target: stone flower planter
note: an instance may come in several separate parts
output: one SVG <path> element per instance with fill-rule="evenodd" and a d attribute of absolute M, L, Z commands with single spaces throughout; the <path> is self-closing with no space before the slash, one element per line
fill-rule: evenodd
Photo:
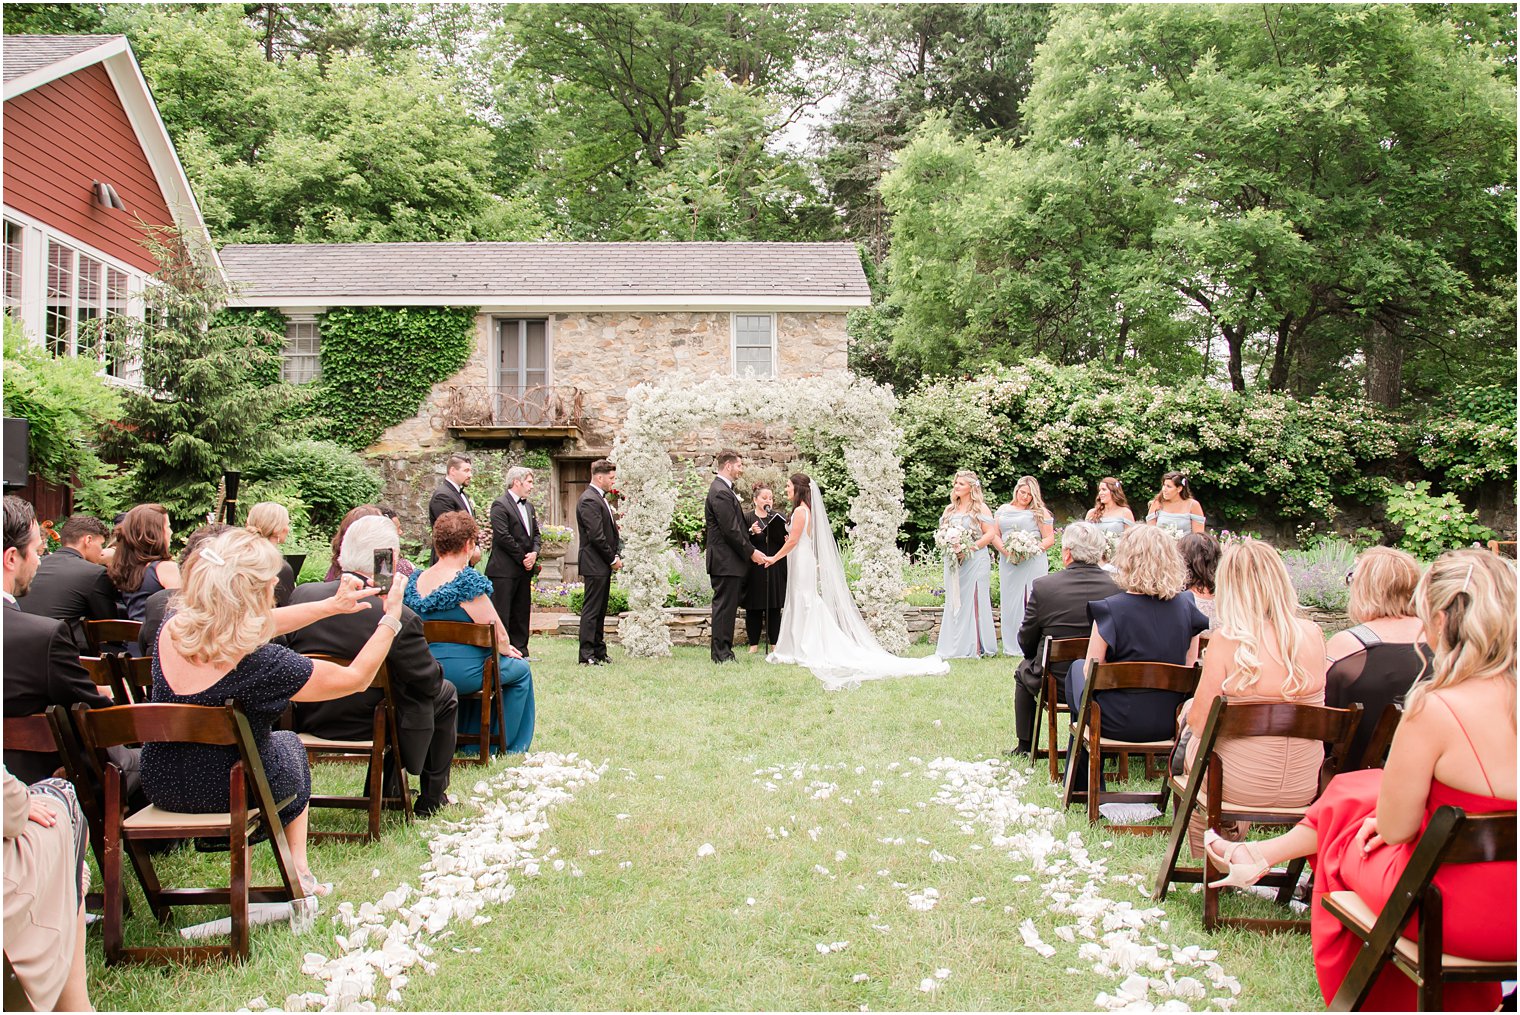
<path fill-rule="evenodd" d="M 568 551 L 569 544 L 565 542 L 552 542 L 545 539 L 541 544 L 538 558 L 541 568 L 540 581 L 563 582 L 562 562 Z"/>

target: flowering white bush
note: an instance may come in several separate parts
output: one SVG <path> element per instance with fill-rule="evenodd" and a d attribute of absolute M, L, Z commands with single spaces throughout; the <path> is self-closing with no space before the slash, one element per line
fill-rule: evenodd
<path fill-rule="evenodd" d="M 787 380 L 717 377 L 702 380 L 680 373 L 657 385 L 640 384 L 629 390 L 627 422 L 612 451 L 626 508 L 622 526 L 624 567 L 620 581 L 629 592 L 629 612 L 620 619 L 619 636 L 630 655 L 645 657 L 670 655 L 670 641 L 662 610 L 669 592 L 667 537 L 677 494 L 666 441 L 687 432 L 733 419 L 777 423 L 802 431 L 828 432 L 845 438 L 845 463 L 860 488 L 852 500 L 848 536 L 861 572 L 854 589 L 858 607 L 885 649 L 896 652 L 907 647 L 907 631 L 900 607 L 903 557 L 895 542 L 904 516 L 902 470 L 898 455 L 902 434 L 892 421 L 897 400 L 890 389 L 845 372 Z"/>

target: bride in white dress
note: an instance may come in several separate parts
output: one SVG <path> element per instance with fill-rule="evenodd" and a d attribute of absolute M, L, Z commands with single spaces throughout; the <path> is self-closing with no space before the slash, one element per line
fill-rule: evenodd
<path fill-rule="evenodd" d="M 895 656 L 885 651 L 864 621 L 849 592 L 843 568 L 818 488 L 805 473 L 793 474 L 787 490 L 793 509 L 789 538 L 770 562 L 790 555 L 787 589 L 778 641 L 767 662 L 804 665 L 831 690 L 852 688 L 864 681 L 900 676 L 945 674 L 950 665 L 936 656 L 913 658 Z"/>

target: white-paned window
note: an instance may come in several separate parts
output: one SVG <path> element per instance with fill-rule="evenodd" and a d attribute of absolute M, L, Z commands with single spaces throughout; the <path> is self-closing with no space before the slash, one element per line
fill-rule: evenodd
<path fill-rule="evenodd" d="M 314 317 L 291 317 L 287 319 L 286 339 L 282 353 L 281 379 L 289 383 L 302 384 L 320 379 L 320 337 L 318 323 Z"/>
<path fill-rule="evenodd" d="M 19 224 L 5 219 L 4 224 L 4 246 L 3 269 L 4 282 L 3 293 L 5 311 L 14 315 L 19 313 L 21 298 L 22 266 L 21 268 L 23 227 Z"/>
<path fill-rule="evenodd" d="M 771 378 L 775 376 L 775 358 L 774 317 L 767 314 L 733 314 L 734 349 L 733 354 L 734 376 L 752 375 L 757 378 Z"/>
<path fill-rule="evenodd" d="M 71 355 L 74 347 L 75 302 L 74 250 L 52 240 L 48 247 L 47 288 L 44 332 L 46 346 L 53 355 Z"/>

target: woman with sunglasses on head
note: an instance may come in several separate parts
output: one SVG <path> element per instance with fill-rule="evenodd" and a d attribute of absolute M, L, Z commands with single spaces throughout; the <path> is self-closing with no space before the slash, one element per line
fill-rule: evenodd
<path fill-rule="evenodd" d="M 1204 841 L 1215 865 L 1229 872 L 1219 884 L 1246 886 L 1255 883 L 1270 868 L 1300 856 L 1314 856 L 1314 897 L 1310 908 L 1315 966 L 1326 1003 L 1333 999 L 1364 944 L 1321 905 L 1324 894 L 1351 889 L 1376 913 L 1386 904 L 1432 814 L 1446 804 L 1472 815 L 1516 810 L 1516 575 L 1513 565 L 1484 550 L 1458 550 L 1444 553 L 1427 571 L 1414 592 L 1414 607 L 1433 655 L 1430 676 L 1411 691 L 1385 767 L 1338 775 L 1292 831 L 1266 841 L 1231 844 L 1210 831 Z M 1516 954 L 1516 864 L 1511 861 L 1443 866 L 1433 879 L 1444 901 L 1444 952 L 1469 959 L 1514 962 Z M 1371 1011 L 1413 1010 L 1415 984 L 1399 971 L 1385 967 L 1360 1008 Z M 1443 992 L 1447 1010 L 1494 1010 L 1500 1000 L 1499 984 L 1452 983 Z M 1417 933 L 1412 922 L 1404 936 Z"/>

